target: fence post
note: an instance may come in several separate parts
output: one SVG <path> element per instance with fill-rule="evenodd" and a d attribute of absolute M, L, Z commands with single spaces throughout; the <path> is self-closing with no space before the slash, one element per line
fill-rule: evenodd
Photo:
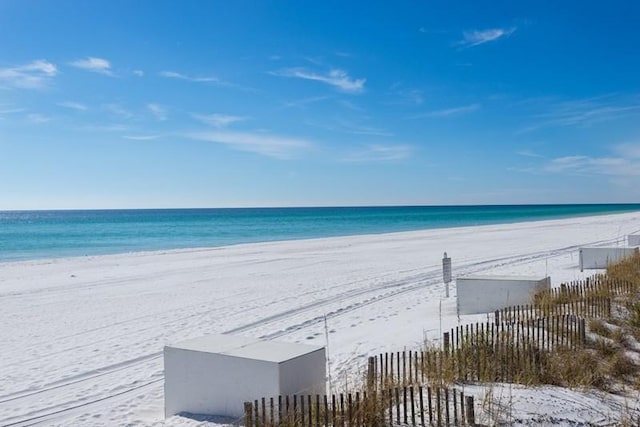
<path fill-rule="evenodd" d="M 468 425 L 473 426 L 475 426 L 474 400 L 473 396 L 466 396 L 466 403 L 465 407 L 466 411 L 466 418 Z"/>
<path fill-rule="evenodd" d="M 375 366 L 375 358 L 373 357 L 369 357 L 368 360 L 367 382 L 367 385 L 369 389 L 373 389 L 373 387 L 375 383 L 375 374 L 374 370 Z"/>
<path fill-rule="evenodd" d="M 253 406 L 251 402 L 244 402 L 244 410 L 245 416 L 244 423 L 245 427 L 253 427 Z"/>

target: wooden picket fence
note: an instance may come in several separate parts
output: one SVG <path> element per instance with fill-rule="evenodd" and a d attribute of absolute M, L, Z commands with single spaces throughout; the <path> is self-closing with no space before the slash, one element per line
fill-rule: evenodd
<path fill-rule="evenodd" d="M 451 381 L 513 381 L 526 375 L 532 374 L 539 375 L 544 369 L 544 353 L 558 348 L 571 349 L 583 348 L 586 341 L 586 319 L 571 315 L 562 315 L 515 322 L 502 322 L 497 324 L 489 322 L 463 325 L 444 333 L 442 347 L 438 349 L 389 353 L 384 353 L 368 358 L 367 379 L 369 388 L 376 387 L 383 389 L 391 385 L 425 384 L 444 379 Z"/>
<path fill-rule="evenodd" d="M 244 419 L 245 427 L 365 427 L 375 427 L 404 425 L 409 426 L 458 426 L 475 425 L 474 396 L 465 396 L 463 392 L 454 389 L 425 386 L 405 386 L 371 391 L 333 395 L 305 395 L 279 396 L 275 398 L 266 398 L 244 403 L 245 414 Z"/>

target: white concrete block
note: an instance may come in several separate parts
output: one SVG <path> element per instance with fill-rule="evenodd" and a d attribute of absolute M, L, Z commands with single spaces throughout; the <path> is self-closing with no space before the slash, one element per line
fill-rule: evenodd
<path fill-rule="evenodd" d="M 633 235 L 628 235 L 628 246 L 633 247 L 635 247 L 640 246 L 640 234 L 635 234 Z"/>
<path fill-rule="evenodd" d="M 619 261 L 638 252 L 638 247 L 584 247 L 579 249 L 579 262 L 580 270 L 589 269 L 605 269 L 608 265 Z"/>
<path fill-rule="evenodd" d="M 550 288 L 550 277 L 502 276 L 469 275 L 456 278 L 458 314 L 474 314 L 491 312 L 512 305 L 522 305 L 532 303 L 532 298 L 536 291 Z"/>
<path fill-rule="evenodd" d="M 281 395 L 325 393 L 326 359 L 324 347 L 258 340 L 244 337 L 227 335 L 211 335 L 166 346 L 164 350 L 165 398 L 165 416 L 168 417 L 182 412 L 240 418 L 244 413 L 244 402 L 266 397 L 275 397 Z"/>

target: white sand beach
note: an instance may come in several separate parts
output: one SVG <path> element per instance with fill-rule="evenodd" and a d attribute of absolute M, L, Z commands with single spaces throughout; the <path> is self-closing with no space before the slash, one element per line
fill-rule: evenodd
<path fill-rule="evenodd" d="M 227 247 L 6 263 L 0 265 L 0 425 L 216 425 L 212 423 L 176 417 L 163 420 L 163 345 L 211 333 L 229 333 L 292 342 L 325 345 L 324 315 L 328 323 L 331 370 L 335 383 L 344 384 L 347 370 L 361 365 L 370 354 L 419 347 L 425 339 L 438 340 L 441 330 L 458 324 L 485 318 L 481 315 L 457 317 L 453 282 L 450 297 L 445 299 L 441 263 L 444 250 L 453 258 L 453 276 L 474 273 L 550 275 L 554 286 L 595 273 L 578 271 L 578 248 L 582 245 L 625 245 L 626 234 L 640 231 L 640 213 L 631 213 L 501 225 L 454 228 L 387 234 L 239 245 Z M 535 407 L 563 422 L 609 423 L 626 403 L 621 398 L 561 389 L 523 390 L 513 401 L 522 418 L 535 419 Z"/>

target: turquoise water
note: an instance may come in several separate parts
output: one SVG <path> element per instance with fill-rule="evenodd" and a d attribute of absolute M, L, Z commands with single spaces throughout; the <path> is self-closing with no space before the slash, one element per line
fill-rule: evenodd
<path fill-rule="evenodd" d="M 393 232 L 424 229 L 504 223 L 639 211 L 640 204 L 610 204 L 606 205 L 528 205 L 506 206 L 435 206 L 395 207 L 282 208 L 220 209 L 101 210 L 75 211 L 0 211 L 0 262 L 32 259 L 105 254 L 198 247 L 212 247 L 242 243 Z"/>

